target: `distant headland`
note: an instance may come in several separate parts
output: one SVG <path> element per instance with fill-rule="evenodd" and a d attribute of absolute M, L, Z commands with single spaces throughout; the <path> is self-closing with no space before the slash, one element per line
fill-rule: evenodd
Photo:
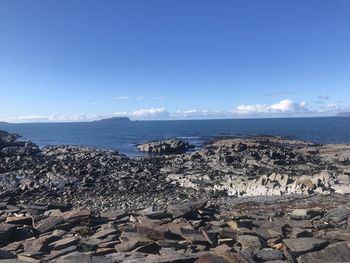
<path fill-rule="evenodd" d="M 111 117 L 113 118 L 108 118 L 95 121 L 96 122 L 127 122 L 132 121 L 127 117 Z"/>
<path fill-rule="evenodd" d="M 342 117 L 350 117 L 350 112 L 342 112 L 340 113 L 339 113 L 335 116 Z"/>

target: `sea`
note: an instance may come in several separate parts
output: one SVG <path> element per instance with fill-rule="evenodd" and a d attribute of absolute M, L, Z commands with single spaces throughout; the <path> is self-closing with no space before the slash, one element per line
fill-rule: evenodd
<path fill-rule="evenodd" d="M 131 156 L 139 156 L 144 155 L 136 149 L 137 144 L 149 141 L 178 138 L 187 141 L 195 145 L 197 149 L 202 147 L 204 143 L 217 138 L 254 136 L 258 135 L 281 136 L 318 143 L 350 143 L 350 117 L 318 117 L 316 118 L 280 118 L 258 119 L 236 119 L 214 120 L 178 120 L 156 121 L 133 121 L 99 122 L 53 123 L 32 123 L 18 124 L 0 123 L 0 130 L 5 130 L 9 132 L 17 133 L 21 135 L 23 140 L 30 140 L 42 147 L 53 145 L 76 145 L 104 149 L 116 150 L 121 153 Z"/>

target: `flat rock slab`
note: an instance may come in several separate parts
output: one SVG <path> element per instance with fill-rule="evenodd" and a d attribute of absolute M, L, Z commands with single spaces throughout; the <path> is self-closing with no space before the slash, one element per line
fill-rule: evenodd
<path fill-rule="evenodd" d="M 31 217 L 21 216 L 15 217 L 17 216 L 11 216 L 6 218 L 6 223 L 10 224 L 21 225 L 27 225 L 32 226 L 33 224 L 33 218 Z"/>
<path fill-rule="evenodd" d="M 27 263 L 24 261 L 20 260 L 16 258 L 14 259 L 9 259 L 3 260 L 3 263 Z M 1 260 L 0 262 L 2 262 Z"/>
<path fill-rule="evenodd" d="M 47 218 L 39 222 L 39 223 L 36 228 L 39 232 L 44 233 L 48 231 L 53 229 L 55 226 L 63 222 L 63 218 L 60 216 L 51 216 Z"/>
<path fill-rule="evenodd" d="M 112 263 L 116 262 L 111 258 L 107 258 L 102 256 L 92 256 L 79 252 L 76 252 L 72 253 L 56 259 L 51 262 L 58 263 Z"/>
<path fill-rule="evenodd" d="M 228 257 L 230 256 L 221 256 L 209 254 L 208 255 L 204 255 L 199 258 L 194 262 L 196 263 L 228 263 L 235 262 Z"/>
<path fill-rule="evenodd" d="M 312 208 L 314 209 L 295 209 L 291 212 L 290 217 L 291 219 L 300 220 L 308 220 L 314 217 L 322 214 L 322 209 Z"/>
<path fill-rule="evenodd" d="M 137 249 L 137 248 L 148 244 L 151 243 L 151 239 L 150 241 L 149 239 L 140 237 L 141 238 L 135 238 L 121 243 L 116 245 L 115 248 L 118 252 L 124 252 L 131 251 Z"/>
<path fill-rule="evenodd" d="M 350 210 L 348 207 L 344 208 L 342 207 L 338 207 L 340 208 L 335 208 L 328 211 L 323 219 L 323 221 L 327 222 L 336 223 L 340 222 L 347 219 L 350 215 Z"/>
<path fill-rule="evenodd" d="M 42 236 L 36 239 L 31 240 L 27 240 L 24 242 L 23 243 L 24 251 L 30 254 L 35 254 L 41 252 L 46 251 L 48 245 L 54 238 L 55 240 L 55 236 L 51 235 L 47 235 L 49 236 Z"/>
<path fill-rule="evenodd" d="M 69 238 L 64 238 L 54 242 L 50 243 L 49 246 L 52 250 L 61 250 L 65 248 L 69 247 L 78 243 L 79 239 L 76 237 L 67 237 Z"/>
<path fill-rule="evenodd" d="M 258 260 L 259 262 L 262 261 L 282 260 L 284 259 L 284 257 L 283 252 L 278 250 L 267 248 L 264 249 L 260 250 L 254 255 L 254 259 Z"/>
<path fill-rule="evenodd" d="M 117 233 L 117 230 L 115 229 L 109 228 L 111 229 L 103 229 L 99 231 L 97 231 L 93 236 L 92 234 L 91 238 L 99 239 L 103 239 L 110 235 L 113 235 Z"/>
<path fill-rule="evenodd" d="M 174 218 L 183 217 L 184 217 L 192 212 L 194 212 L 199 209 L 204 208 L 207 203 L 207 201 L 199 201 L 201 202 L 196 202 L 183 204 L 179 205 L 171 205 L 168 207 L 168 211 Z"/>
<path fill-rule="evenodd" d="M 141 262 L 152 263 L 192 263 L 197 259 L 203 255 L 208 253 L 206 252 L 200 252 L 198 253 L 194 253 L 183 255 L 163 255 L 165 256 L 153 255 L 148 256 L 143 260 L 128 260 L 122 262 L 125 263 L 137 263 Z"/>
<path fill-rule="evenodd" d="M 259 237 L 250 235 L 239 235 L 236 241 L 240 243 L 242 247 L 242 251 L 244 251 L 248 252 L 252 254 L 256 253 L 262 246 Z"/>
<path fill-rule="evenodd" d="M 284 239 L 283 242 L 287 247 L 293 256 L 298 255 L 299 255 L 312 251 L 319 250 L 325 247 L 328 243 L 328 241 L 314 238 L 310 238 L 306 237 L 304 238 Z"/>
<path fill-rule="evenodd" d="M 332 231 L 330 231 L 326 233 L 326 238 L 332 240 L 346 241 L 350 241 L 350 233 L 348 232 Z"/>
<path fill-rule="evenodd" d="M 91 215 L 91 210 L 87 210 L 75 209 L 76 210 L 69 211 L 62 213 L 63 220 L 68 222 L 75 223 L 79 222 L 82 220 L 88 219 Z"/>
<path fill-rule="evenodd" d="M 341 262 L 350 262 L 350 242 L 339 242 L 341 243 L 332 244 L 330 245 L 326 248 L 320 251 L 308 253 L 308 254 L 300 256 L 298 259 L 298 263 L 320 263 Z"/>

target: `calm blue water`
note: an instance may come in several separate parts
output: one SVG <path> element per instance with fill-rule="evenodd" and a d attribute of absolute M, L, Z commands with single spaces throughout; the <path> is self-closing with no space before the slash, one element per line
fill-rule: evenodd
<path fill-rule="evenodd" d="M 0 124 L 0 129 L 20 134 L 25 139 L 31 140 L 41 146 L 61 144 L 79 145 L 100 148 L 117 150 L 131 156 L 140 155 L 135 146 L 137 144 L 145 141 L 175 138 L 183 139 L 195 144 L 199 148 L 203 142 L 221 136 L 267 135 L 275 135 L 288 136 L 297 139 L 305 140 L 320 143 L 350 143 L 350 118 L 342 117 L 328 117 L 326 118 L 305 118 L 271 119 L 246 119 L 224 120 L 194 120 L 172 121 L 139 121 L 107 123 L 100 122 L 82 123 L 44 123 L 22 124 Z"/>

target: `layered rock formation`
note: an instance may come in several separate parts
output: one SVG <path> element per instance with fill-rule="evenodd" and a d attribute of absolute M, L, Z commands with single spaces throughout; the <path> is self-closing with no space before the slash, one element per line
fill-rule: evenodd
<path fill-rule="evenodd" d="M 131 158 L 116 152 L 72 146 L 57 146 L 41 149 L 31 142 L 19 141 L 19 136 L 0 131 L 0 258 L 10 262 L 195 262 L 343 262 L 349 261 L 350 230 L 349 225 L 350 208 L 349 203 L 350 145 L 321 145 L 276 137 L 235 138 L 211 142 L 198 151 L 181 154 L 160 151 L 155 156 Z"/>
<path fill-rule="evenodd" d="M 15 202 L 10 195 L 1 195 L 0 249 L 0 262 L 81 262 L 116 263 L 121 262 L 130 263 L 143 262 L 182 263 L 193 262 L 197 263 L 236 262 L 248 263 L 259 262 L 301 262 L 350 262 L 350 229 L 348 225 L 350 213 L 350 207 L 347 203 L 350 197 L 342 198 L 332 196 L 324 200 L 317 197 L 300 198 L 261 203 L 243 202 L 235 204 L 237 208 L 225 211 L 204 201 L 174 205 L 170 205 L 164 209 L 155 209 L 151 207 L 137 211 L 111 209 L 105 212 L 82 209 L 72 209 L 70 204 L 62 203 L 34 203 L 30 205 Z M 314 206 L 318 201 L 321 206 Z M 290 209 L 301 206 L 305 208 Z"/>

